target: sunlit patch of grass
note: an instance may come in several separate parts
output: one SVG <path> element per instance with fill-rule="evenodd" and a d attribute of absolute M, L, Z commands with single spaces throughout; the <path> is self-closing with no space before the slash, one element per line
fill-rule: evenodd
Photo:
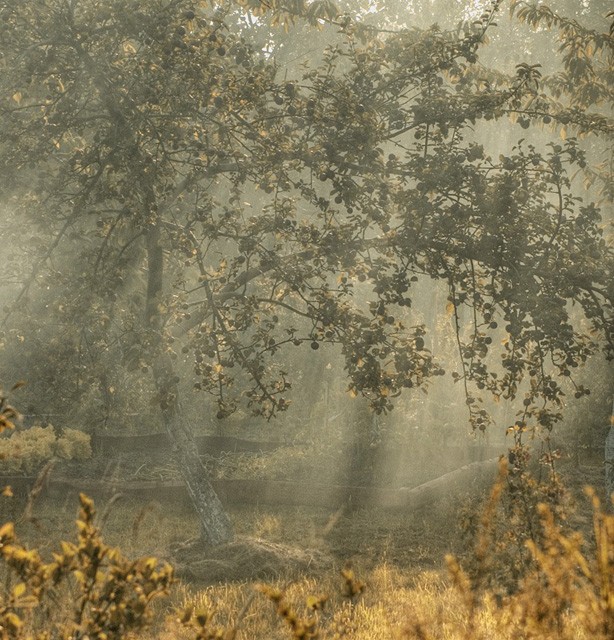
<path fill-rule="evenodd" d="M 278 536 L 281 528 L 281 519 L 277 516 L 265 513 L 254 522 L 254 536 L 269 538 Z"/>
<path fill-rule="evenodd" d="M 614 634 L 614 516 L 603 513 L 594 493 L 589 493 L 593 508 L 593 539 L 587 543 L 578 532 L 565 532 L 557 525 L 552 511 L 544 504 L 538 508 L 543 535 L 541 543 L 527 545 L 534 562 L 512 594 L 505 596 L 482 587 L 487 581 L 467 575 L 453 556 L 448 559 L 449 572 L 406 572 L 385 561 L 368 570 L 346 571 L 343 578 L 332 571 L 314 578 L 280 579 L 259 589 L 249 584 L 225 585 L 191 593 L 186 591 L 177 606 L 178 612 L 186 609 L 216 611 L 214 622 L 224 638 L 264 638 L 272 640 L 305 638 L 370 640 L 389 639 L 424 640 L 609 640 Z M 186 637 L 177 615 L 167 620 L 163 638 Z M 481 571 L 488 571 L 485 540 L 477 539 L 476 550 Z M 347 589 L 348 575 L 360 588 Z M 494 513 L 493 504 L 487 506 L 484 517 Z M 365 590 L 356 574 L 365 580 Z M 323 604 L 314 609 L 313 602 Z"/>
<path fill-rule="evenodd" d="M 354 640 L 390 640 L 396 638 L 421 638 L 415 631 L 422 629 L 428 638 L 463 638 L 467 624 L 462 597 L 441 572 L 420 572 L 410 576 L 389 564 L 382 564 L 363 576 L 368 587 L 359 597 L 352 599 L 343 596 L 342 586 L 343 582 L 338 573 L 332 572 L 317 578 L 301 579 L 289 583 L 282 579 L 270 584 L 271 589 L 283 592 L 284 599 L 301 620 L 316 615 L 319 638 L 333 639 L 350 638 Z M 263 595 L 254 591 L 253 585 L 243 583 L 235 585 L 222 585 L 191 592 L 185 588 L 177 600 L 174 614 L 168 618 L 159 637 L 165 640 L 188 637 L 179 619 L 185 609 L 216 611 L 212 623 L 222 629 L 233 629 L 238 622 L 238 637 L 280 640 L 295 637 L 273 604 L 269 603 Z M 480 615 L 480 629 L 490 632 L 496 627 L 492 612 L 497 606 L 491 602 Z M 315 613 L 309 610 L 308 604 L 313 595 L 327 593 L 328 597 L 322 610 Z M 236 616 L 249 602 L 249 610 L 239 622 Z M 431 628 L 437 629 L 437 635 L 432 635 Z"/>
<path fill-rule="evenodd" d="M 431 640 L 609 640 L 614 634 L 614 516 L 603 513 L 595 496 L 591 494 L 593 517 L 587 517 L 581 533 L 560 528 L 550 509 L 542 504 L 535 513 L 542 533 L 525 548 L 533 561 L 512 592 L 493 589 L 487 576 L 497 567 L 490 559 L 496 547 L 489 542 L 497 535 L 499 489 L 495 489 L 481 516 L 471 566 L 461 565 L 450 555 L 447 570 L 425 571 L 403 560 L 416 557 L 417 549 L 437 543 L 443 567 L 444 539 L 429 540 L 428 533 L 455 535 L 450 525 L 445 532 L 438 517 L 420 529 L 414 526 L 422 520 L 417 514 L 404 515 L 359 511 L 340 515 L 331 529 L 329 511 L 300 508 L 236 508 L 235 515 L 241 534 L 302 547 L 334 545 L 353 559 L 354 567 L 342 569 L 340 553 L 337 564 L 308 577 L 301 573 L 283 574 L 260 588 L 252 582 L 230 582 L 204 588 L 177 583 L 171 587 L 169 598 L 153 602 L 153 627 L 137 637 L 162 640 L 207 638 L 278 640 L 304 638 L 370 640 L 388 639 Z M 100 517 L 104 536 L 131 557 L 143 554 L 165 556 L 170 542 L 197 534 L 197 524 L 191 512 L 179 505 L 161 505 L 123 499 L 108 505 L 100 502 Z M 53 540 L 66 539 L 74 526 L 74 503 L 68 499 L 64 508 L 44 499 L 35 506 L 36 523 L 22 522 L 19 527 L 45 558 L 57 545 L 48 534 L 54 528 Z M 404 545 L 412 548 L 400 554 Z M 72 603 L 66 602 L 67 616 Z"/>
<path fill-rule="evenodd" d="M 305 621 L 314 617 L 321 637 L 347 637 L 350 633 L 352 638 L 367 639 L 387 638 L 402 621 L 405 599 L 412 589 L 407 587 L 407 579 L 400 571 L 383 564 L 369 575 L 370 590 L 354 598 L 342 595 L 343 580 L 336 571 L 314 578 L 303 578 L 289 582 L 282 578 L 267 586 L 271 591 L 283 594 L 283 600 L 299 619 Z M 175 614 L 169 618 L 160 638 L 180 637 L 184 630 L 178 620 L 185 609 L 216 611 L 213 624 L 225 629 L 232 628 L 240 621 L 239 638 L 265 638 L 273 640 L 292 637 L 292 631 L 274 604 L 251 584 L 242 583 L 233 585 L 221 585 L 192 592 L 186 589 L 176 601 Z M 314 610 L 313 605 L 324 594 L 328 594 L 321 610 Z M 246 604 L 250 605 L 241 620 L 237 620 L 238 614 L 244 609 Z"/>

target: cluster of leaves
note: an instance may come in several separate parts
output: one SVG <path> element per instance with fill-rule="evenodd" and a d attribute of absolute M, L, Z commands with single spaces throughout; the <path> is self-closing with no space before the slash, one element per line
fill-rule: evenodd
<path fill-rule="evenodd" d="M 15 427 L 15 422 L 20 417 L 18 412 L 8 401 L 1 389 L 0 390 L 0 433 L 8 429 L 13 430 Z M 18 383 L 12 387 L 12 391 L 24 385 L 23 383 Z"/>
<path fill-rule="evenodd" d="M 0 599 L 0 636 L 7 640 L 65 638 L 102 638 L 119 640 L 147 626 L 152 619 L 151 602 L 157 597 L 167 593 L 173 579 L 172 567 L 161 564 L 154 558 L 128 559 L 117 549 L 105 544 L 95 523 L 95 512 L 92 500 L 81 494 L 79 516 L 77 522 L 77 543 L 62 542 L 60 551 L 53 553 L 52 562 L 45 562 L 36 549 L 28 549 L 16 539 L 12 522 L 0 527 L 0 555 L 4 568 L 3 593 Z"/>
<path fill-rule="evenodd" d="M 0 439 L 0 463 L 4 472 L 30 472 L 39 468 L 42 463 L 53 458 L 79 460 L 90 458 L 92 453 L 89 435 L 75 429 L 65 428 L 60 434 L 56 433 L 52 424 L 45 427 L 37 426 L 15 432 L 8 438 Z"/>
<path fill-rule="evenodd" d="M 462 379 L 473 428 L 485 429 L 490 419 L 480 403 L 482 392 L 510 398 L 526 392 L 517 434 L 531 424 L 549 428 L 559 419 L 563 383 L 598 348 L 601 335 L 612 357 L 613 255 L 605 240 L 599 208 L 575 196 L 571 175 L 587 168 L 586 158 L 573 136 L 540 149 L 523 141 L 497 159 L 473 140 L 475 127 L 515 115 L 523 131 L 538 117 L 564 121 L 570 132 L 610 135 L 611 121 L 598 113 L 575 114 L 540 95 L 543 79 L 536 65 L 521 64 L 512 76 L 484 72 L 477 59 L 501 3 L 494 0 L 479 20 L 459 32 L 365 29 L 358 19 L 336 16 L 328 3 L 215 3 L 215 8 L 189 2 L 83 0 L 69 4 L 47 0 L 22 6 L 0 2 L 4 133 L 0 143 L 0 175 L 12 195 L 8 203 L 29 221 L 39 243 L 32 270 L 15 302 L 25 303 L 35 290 L 61 327 L 76 326 L 65 356 L 75 389 L 84 389 L 80 376 L 104 358 L 156 374 L 160 407 L 167 411 L 177 400 L 178 367 L 191 360 L 195 387 L 216 397 L 222 418 L 244 401 L 254 413 L 269 417 L 288 407 L 289 367 L 280 358 L 283 347 L 335 345 L 343 354 L 351 393 L 366 395 L 375 411 L 388 411 L 403 389 L 422 386 L 444 371 L 430 353 L 427 329 L 413 312 L 421 303 L 415 284 L 430 279 L 444 283 L 456 326 Z M 286 11 L 297 22 L 302 11 L 311 22 L 330 22 L 335 35 L 321 62 L 283 79 L 274 61 L 241 30 L 238 14 L 259 17 Z M 51 260 L 60 246 L 74 258 L 60 273 Z M 593 50 L 581 49 L 586 57 L 609 50 L 610 36 L 594 40 Z M 569 308 L 574 302 L 587 318 L 587 328 L 579 330 Z M 27 344 L 41 329 L 34 322 L 24 339 Z M 504 338 L 496 367 L 488 359 Z"/>
<path fill-rule="evenodd" d="M 478 618 L 483 607 L 488 605 L 489 599 L 495 597 L 499 604 L 495 620 L 497 628 L 505 635 L 514 629 L 525 638 L 577 638 L 580 630 L 592 638 L 609 638 L 614 629 L 614 517 L 601 510 L 600 502 L 592 489 L 586 489 L 593 507 L 594 550 L 589 553 L 586 548 L 586 542 L 578 531 L 564 532 L 555 513 L 544 502 L 533 506 L 538 528 L 532 538 L 524 542 L 531 564 L 517 580 L 511 593 L 503 594 L 496 589 L 492 590 L 492 571 L 497 567 L 492 545 L 499 534 L 498 521 L 494 515 L 503 490 L 502 477 L 495 487 L 481 518 L 474 559 L 478 572 L 466 572 L 455 557 L 449 556 L 447 560 L 452 579 L 462 595 L 465 608 L 466 637 L 483 637 L 479 630 Z M 432 637 L 423 630 L 423 635 L 408 635 L 408 637 Z M 512 521 L 510 527 L 518 524 Z"/>
<path fill-rule="evenodd" d="M 588 188 L 596 182 L 600 195 L 604 201 L 611 203 L 614 199 L 610 154 L 612 134 L 611 108 L 614 98 L 612 87 L 612 62 L 614 54 L 614 37 L 611 23 L 608 31 L 589 28 L 573 15 L 567 16 L 544 3 L 515 0 L 510 7 L 510 12 L 522 23 L 526 23 L 535 30 L 545 29 L 559 31 L 558 53 L 563 67 L 541 80 L 541 90 L 518 116 L 528 123 L 542 123 L 565 139 L 568 130 L 574 130 L 582 137 L 598 130 L 605 143 L 602 161 L 595 162 L 584 170 L 584 187 Z M 613 18 L 611 13 L 604 18 Z"/>

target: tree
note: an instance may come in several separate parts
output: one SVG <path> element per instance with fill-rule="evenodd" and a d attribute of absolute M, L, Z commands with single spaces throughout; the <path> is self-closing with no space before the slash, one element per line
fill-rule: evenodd
<path fill-rule="evenodd" d="M 423 386 L 444 371 L 430 353 L 428 329 L 413 314 L 415 283 L 429 278 L 448 287 L 447 311 L 455 320 L 461 369 L 452 376 L 464 384 L 469 417 L 475 429 L 485 429 L 489 420 L 480 395 L 524 396 L 517 434 L 537 423 L 550 430 L 558 416 L 564 380 L 599 347 L 599 336 L 612 357 L 613 250 L 604 239 L 599 209 L 575 196 L 569 171 L 586 165 L 585 155 L 573 136 L 538 147 L 524 138 L 498 160 L 473 139 L 473 129 L 521 113 L 517 125 L 526 130 L 535 118 L 560 118 L 555 105 L 542 97 L 539 68 L 522 63 L 511 77 L 478 67 L 478 54 L 501 3 L 493 1 L 481 19 L 458 31 L 404 29 L 380 31 L 351 16 L 338 14 L 331 2 L 190 2 L 186 0 L 42 0 L 32 3 L 1 2 L 0 58 L 3 130 L 0 136 L 0 178 L 7 187 L 4 202 L 28 226 L 22 235 L 34 251 L 33 263 L 3 321 L 9 339 L 30 343 L 23 333 L 27 314 L 44 307 L 45 317 L 30 320 L 33 333 L 56 322 L 55 347 L 63 349 L 61 378 L 78 379 L 71 401 L 120 365 L 153 376 L 157 404 L 200 519 L 203 539 L 214 545 L 232 537 L 231 525 L 203 470 L 180 401 L 190 355 L 194 387 L 216 397 L 220 419 L 242 402 L 258 415 L 269 417 L 288 408 L 289 377 L 281 357 L 288 347 L 336 348 L 344 359 L 351 394 L 367 396 L 375 411 L 388 411 L 402 389 Z M 329 31 L 334 42 L 318 63 L 285 77 L 266 50 L 249 43 L 238 16 L 242 10 L 254 20 L 303 21 Z M 586 134 L 611 135 L 612 122 L 603 114 L 575 112 L 566 126 Z M 577 326 L 568 312 L 572 303 L 582 309 L 587 325 Z M 489 354 L 503 337 L 499 364 L 490 367 Z"/>

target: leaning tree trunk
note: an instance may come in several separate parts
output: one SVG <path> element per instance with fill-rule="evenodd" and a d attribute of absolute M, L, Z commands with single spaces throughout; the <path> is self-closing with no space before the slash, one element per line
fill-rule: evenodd
<path fill-rule="evenodd" d="M 153 368 L 156 387 L 159 396 L 165 430 L 173 447 L 173 451 L 178 467 L 199 520 L 202 542 L 208 545 L 219 545 L 234 538 L 230 520 L 208 478 L 208 474 L 202 463 L 191 427 L 182 417 L 181 407 L 178 396 L 177 380 L 172 359 L 163 350 L 159 350 L 154 356 Z M 147 287 L 146 321 L 150 330 L 159 336 L 161 321 L 159 307 L 163 284 L 164 262 L 159 225 L 154 223 L 147 231 L 148 280 Z M 162 341 L 158 339 L 157 344 L 161 345 Z"/>
<path fill-rule="evenodd" d="M 210 481 L 200 458 L 192 430 L 182 419 L 178 402 L 170 410 L 164 411 L 164 422 L 166 431 L 173 446 L 176 461 L 199 521 L 202 541 L 208 545 L 217 545 L 227 542 L 233 538 L 233 532 L 230 520 Z"/>
<path fill-rule="evenodd" d="M 606 439 L 605 448 L 605 482 L 606 504 L 606 509 L 614 512 L 614 505 L 612 501 L 614 500 L 614 398 L 613 396 L 610 420 L 610 428 Z"/>

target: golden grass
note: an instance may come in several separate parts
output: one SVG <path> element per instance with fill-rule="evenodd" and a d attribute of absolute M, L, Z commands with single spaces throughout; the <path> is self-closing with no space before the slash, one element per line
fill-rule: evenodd
<path fill-rule="evenodd" d="M 251 584 L 227 584 L 194 591 L 183 585 L 173 595 L 173 612 L 154 636 L 163 640 L 194 637 L 193 632 L 177 621 L 186 609 L 215 612 L 212 625 L 220 630 L 236 632 L 235 638 L 277 640 L 300 637 L 328 639 L 379 640 L 403 639 L 422 640 L 610 640 L 614 622 L 614 599 L 612 574 L 608 588 L 593 577 L 578 584 L 576 567 L 571 565 L 579 559 L 573 554 L 565 560 L 548 550 L 547 555 L 559 564 L 542 566 L 545 571 L 530 575 L 519 592 L 502 601 L 487 593 L 480 595 L 470 606 L 463 587 L 453 575 L 452 580 L 442 572 L 424 571 L 410 575 L 388 564 L 381 564 L 364 576 L 368 588 L 355 600 L 342 597 L 342 581 L 337 574 L 330 573 L 317 579 L 300 579 L 290 583 L 280 580 L 269 586 L 283 592 L 283 599 L 300 620 L 315 619 L 314 635 L 296 636 L 277 606 Z M 322 593 L 330 594 L 322 611 L 309 610 L 309 600 Z M 611 519 L 609 525 L 609 573 L 614 567 L 614 526 Z M 566 541 L 559 549 L 563 555 L 569 548 Z"/>
<path fill-rule="evenodd" d="M 541 533 L 538 543 L 529 540 L 526 544 L 532 562 L 514 590 L 507 595 L 490 589 L 486 573 L 492 569 L 488 556 L 493 548 L 489 537 L 497 533 L 494 522 L 504 480 L 502 474 L 482 514 L 480 530 L 474 546 L 472 574 L 466 573 L 453 555 L 447 557 L 448 571 L 421 571 L 409 573 L 386 562 L 358 572 L 367 584 L 365 591 L 351 570 L 340 579 L 339 574 L 328 573 L 316 579 L 301 578 L 286 582 L 279 580 L 264 587 L 247 584 L 224 585 L 191 592 L 184 588 L 175 595 L 174 614 L 168 617 L 159 632 L 159 638 L 188 638 L 195 631 L 177 622 L 184 611 L 215 611 L 215 616 L 202 628 L 200 638 L 326 639 L 351 638 L 357 640 L 399 639 L 414 640 L 611 640 L 614 636 L 614 516 L 604 513 L 594 492 L 587 490 L 593 511 L 591 539 L 586 541 L 579 532 L 567 532 L 560 527 L 551 508 L 543 503 L 536 509 Z"/>
<path fill-rule="evenodd" d="M 610 640 L 614 635 L 614 515 L 604 514 L 594 493 L 588 493 L 593 512 L 592 527 L 582 527 L 584 534 L 560 528 L 550 508 L 542 504 L 536 512 L 542 534 L 525 545 L 533 562 L 513 591 L 492 590 L 488 575 L 495 565 L 490 561 L 500 524 L 496 507 L 502 489 L 499 483 L 482 513 L 472 556 L 474 563 L 466 570 L 453 554 L 447 557 L 448 570 L 424 570 L 399 561 L 416 555 L 399 553 L 401 544 L 428 544 L 417 537 L 417 529 L 402 537 L 399 532 L 417 518 L 356 512 L 349 518 L 342 518 L 333 531 L 325 534 L 329 514 L 296 509 L 284 512 L 245 510 L 240 532 L 299 546 L 324 544 L 345 542 L 354 559 L 354 568 L 322 570 L 316 576 L 284 575 L 263 586 L 252 582 L 230 582 L 204 588 L 177 582 L 166 599 L 153 602 L 153 626 L 129 636 L 136 639 L 263 640 L 318 638 L 324 640 L 347 638 L 358 640 Z M 126 502 L 114 504 L 104 521 L 103 534 L 131 556 L 143 553 L 154 554 L 165 551 L 174 530 L 189 538 L 196 526 L 183 511 Z M 41 503 L 37 506 L 38 526 L 58 526 L 62 538 L 71 538 L 72 519 L 52 506 Z M 44 556 L 55 545 L 31 524 L 24 523 Z M 0 638 L 18 638 L 1 630 Z M 71 602 L 57 603 L 70 612 Z M 379 555 L 364 553 L 379 546 Z M 442 566 L 445 547 L 440 547 Z M 448 516 L 448 529 L 455 522 Z M 423 536 L 433 529 L 424 528 Z"/>
<path fill-rule="evenodd" d="M 410 579 L 396 568 L 383 564 L 365 576 L 368 588 L 358 601 L 352 602 L 340 596 L 340 580 L 331 574 L 316 581 L 311 579 L 299 580 L 289 585 L 278 582 L 275 587 L 284 589 L 285 598 L 299 616 L 306 618 L 316 615 L 318 636 L 306 636 L 324 639 L 351 638 L 355 640 L 413 639 L 418 640 L 508 640 L 516 639 L 573 640 L 609 640 L 608 630 L 594 623 L 598 620 L 603 622 L 587 604 L 586 593 L 576 593 L 568 611 L 564 612 L 556 626 L 552 627 L 538 617 L 532 618 L 530 603 L 535 595 L 534 591 L 523 591 L 507 602 L 498 602 L 489 594 L 483 595 L 472 614 L 467 608 L 463 594 L 441 572 L 421 572 Z M 186 609 L 216 611 L 213 622 L 219 629 L 231 630 L 238 626 L 235 638 L 277 640 L 296 637 L 272 604 L 259 593 L 254 597 L 254 585 L 241 584 L 212 587 L 195 592 L 182 588 L 176 594 L 175 611 L 154 636 L 163 640 L 194 637 L 190 630 L 178 622 L 179 614 Z M 305 605 L 312 594 L 322 591 L 333 594 L 322 612 L 310 612 Z M 244 609 L 247 602 L 250 607 L 237 625 L 237 614 Z M 558 603 L 553 599 L 549 604 L 556 607 Z"/>

